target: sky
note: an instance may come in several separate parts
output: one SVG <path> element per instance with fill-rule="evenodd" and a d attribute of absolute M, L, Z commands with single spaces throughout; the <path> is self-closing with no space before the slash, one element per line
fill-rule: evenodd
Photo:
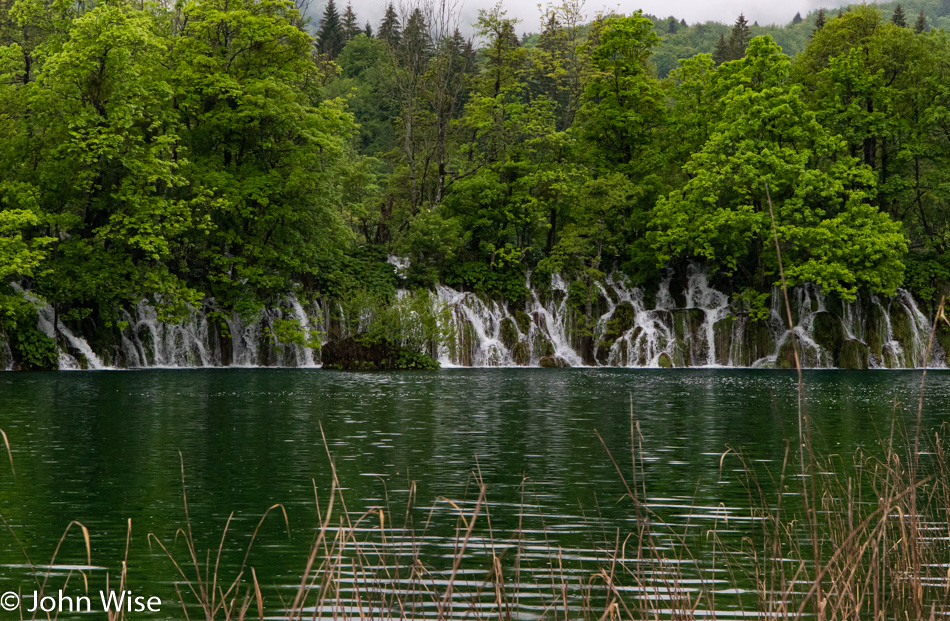
<path fill-rule="evenodd" d="M 773 0 L 587 0 L 584 11 L 589 15 L 593 15 L 599 11 L 619 9 L 621 13 L 630 13 L 637 9 L 661 17 L 672 15 L 691 23 L 713 20 L 732 24 L 740 12 L 744 13 L 750 23 L 758 21 L 760 25 L 788 23 L 798 11 L 804 16 L 810 11 L 822 7 L 829 8 L 849 3 L 833 0 L 787 0 L 780 2 Z M 537 32 L 540 24 L 538 0 L 503 0 L 503 5 L 509 16 L 520 19 L 519 32 Z M 389 0 L 350 0 L 361 22 L 369 20 L 372 26 L 376 27 Z M 497 0 L 460 0 L 461 23 L 466 27 L 476 21 L 479 9 L 493 7 Z M 347 0 L 336 0 L 341 11 Z M 324 0 L 317 0 L 314 5 L 324 5 Z M 394 4 L 399 8 L 400 0 L 395 0 Z M 548 0 L 541 0 L 545 5 Z"/>

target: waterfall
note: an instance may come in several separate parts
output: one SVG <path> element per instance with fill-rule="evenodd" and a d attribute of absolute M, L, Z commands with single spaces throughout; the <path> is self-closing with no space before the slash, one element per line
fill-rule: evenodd
<path fill-rule="evenodd" d="M 388 310 L 391 337 L 403 346 L 428 352 L 444 366 L 782 367 L 794 365 L 783 297 L 778 286 L 771 290 L 770 305 L 759 312 L 713 286 L 703 269 L 694 264 L 680 277 L 668 270 L 653 290 L 633 285 L 619 272 L 589 284 L 591 314 L 570 304 L 571 284 L 558 273 L 551 276 L 549 287 L 535 287 L 528 273 L 526 300 L 516 303 L 484 297 L 440 284 L 431 293 L 400 290 Z M 309 345 L 333 341 L 367 331 L 379 320 L 376 306 L 354 302 L 348 314 L 340 300 L 303 301 L 292 295 L 250 317 L 219 312 L 212 299 L 177 322 L 162 321 L 155 306 L 144 301 L 120 312 L 119 326 L 96 334 L 97 351 L 59 319 L 54 330 L 54 309 L 31 293 L 23 291 L 38 311 L 38 328 L 58 341 L 60 368 L 260 366 L 319 367 L 319 351 Z M 813 285 L 800 285 L 789 290 L 795 337 L 802 366 L 816 368 L 918 368 L 926 364 L 930 321 L 909 292 L 900 289 L 892 299 L 866 294 L 849 303 L 826 295 Z M 930 366 L 947 367 L 947 354 L 935 343 Z M 9 343 L 0 342 L 0 362 L 15 359 Z"/>
<path fill-rule="evenodd" d="M 211 343 L 208 317 L 206 313 L 192 310 L 187 318 L 178 323 L 161 321 L 154 306 L 142 302 L 135 305 L 131 313 L 123 310 L 122 314 L 127 327 L 121 331 L 122 351 L 126 358 L 126 367 L 199 367 L 220 365 L 220 350 Z"/>
<path fill-rule="evenodd" d="M 58 358 L 59 370 L 73 370 L 85 368 L 94 369 L 102 369 L 106 367 L 99 357 L 92 349 L 84 338 L 75 335 L 57 316 L 53 307 L 32 293 L 14 284 L 13 288 L 22 293 L 29 302 L 36 308 L 38 316 L 37 328 L 55 341 L 64 340 L 67 348 L 60 347 Z"/>

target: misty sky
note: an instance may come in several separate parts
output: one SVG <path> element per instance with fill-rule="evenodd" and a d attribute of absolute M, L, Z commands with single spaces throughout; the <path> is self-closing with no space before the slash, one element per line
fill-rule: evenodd
<path fill-rule="evenodd" d="M 740 12 L 744 13 L 750 22 L 758 21 L 762 25 L 773 23 L 783 24 L 789 22 L 798 11 L 805 16 L 809 11 L 822 7 L 837 6 L 848 3 L 831 0 L 787 0 L 779 3 L 774 0 L 588 0 L 584 10 L 591 16 L 600 10 L 619 8 L 621 12 L 628 13 L 640 8 L 645 12 L 663 17 L 670 15 L 685 19 L 689 23 L 713 20 L 732 23 Z M 520 19 L 519 32 L 534 32 L 539 30 L 538 0 L 503 0 L 503 5 L 510 16 Z M 351 0 L 354 9 L 362 22 L 370 21 L 373 27 L 377 26 L 388 0 Z M 461 0 L 462 23 L 466 26 L 474 22 L 480 9 L 493 6 L 497 0 Z M 347 0 L 336 0 L 341 11 Z M 315 5 L 322 5 L 324 0 L 316 0 Z M 398 7 L 399 1 L 393 3 Z"/>

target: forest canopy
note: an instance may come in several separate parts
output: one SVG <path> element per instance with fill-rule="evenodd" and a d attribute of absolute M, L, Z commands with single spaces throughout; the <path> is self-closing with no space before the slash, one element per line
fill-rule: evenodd
<path fill-rule="evenodd" d="M 170 320 L 210 300 L 220 312 L 251 313 L 294 291 L 339 298 L 361 291 L 387 300 L 398 286 L 429 287 L 441 282 L 517 302 L 526 296 L 526 273 L 563 273 L 588 291 L 611 271 L 624 272 L 635 284 L 654 284 L 663 270 L 698 262 L 730 281 L 732 292 L 767 291 L 779 279 L 768 201 L 774 204 L 778 236 L 789 278 L 850 300 L 863 291 L 891 296 L 902 285 L 928 300 L 947 286 L 950 225 L 950 41 L 940 25 L 950 19 L 946 1 L 884 9 L 864 6 L 800 16 L 784 27 L 751 26 L 742 15 L 731 27 L 634 14 L 584 15 L 577 0 L 545 7 L 532 36 L 499 5 L 481 13 L 470 39 L 449 3 L 426 0 L 370 17 L 330 1 L 318 20 L 310 20 L 290 0 L 185 0 L 177 2 L 2 0 L 0 8 L 0 318 L 8 330 L 24 317 L 20 286 L 46 299 L 65 320 L 116 321 L 118 310 L 148 299 Z M 387 257 L 407 258 L 409 267 L 398 278 Z"/>

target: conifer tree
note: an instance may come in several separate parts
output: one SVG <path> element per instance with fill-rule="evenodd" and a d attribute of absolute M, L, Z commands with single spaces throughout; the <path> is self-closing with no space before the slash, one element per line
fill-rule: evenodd
<path fill-rule="evenodd" d="M 678 30 L 678 22 L 675 18 L 671 16 L 668 21 L 668 30 L 669 34 L 676 34 Z"/>
<path fill-rule="evenodd" d="M 373 38 L 374 34 L 371 24 L 368 21 L 365 25 L 363 32 L 369 38 Z"/>
<path fill-rule="evenodd" d="M 390 2 L 387 7 L 377 35 L 381 39 L 393 47 L 397 46 L 401 40 L 400 24 L 399 19 L 393 4 Z"/>
<path fill-rule="evenodd" d="M 826 18 L 825 14 L 824 9 L 819 9 L 816 19 L 815 32 L 822 30 L 826 23 Z"/>
<path fill-rule="evenodd" d="M 359 26 L 356 16 L 351 3 L 348 3 L 345 10 L 342 21 L 343 32 L 346 42 L 353 39 L 363 31 Z"/>
<path fill-rule="evenodd" d="M 741 12 L 732 30 L 728 44 L 728 49 L 730 57 L 729 60 L 737 60 L 741 58 L 745 55 L 745 51 L 751 38 L 751 31 L 747 21 Z"/>
<path fill-rule="evenodd" d="M 319 52 L 325 55 L 332 60 L 336 58 L 344 46 L 346 41 L 344 30 L 334 0 L 328 0 L 319 31 L 317 35 L 317 48 Z"/>
<path fill-rule="evenodd" d="M 896 25 L 900 27 L 906 27 L 907 24 L 905 14 L 902 7 L 899 3 L 895 9 L 893 13 L 891 21 Z"/>
<path fill-rule="evenodd" d="M 793 18 L 792 23 L 793 24 L 798 24 L 802 22 L 803 20 L 802 16 L 801 16 L 800 12 L 797 12 Z"/>
<path fill-rule="evenodd" d="M 685 29 L 686 28 L 688 28 L 688 25 L 684 18 L 680 20 L 680 26 Z"/>
<path fill-rule="evenodd" d="M 720 38 L 716 44 L 712 53 L 712 58 L 717 65 L 729 60 L 728 55 L 728 46 L 723 34 L 720 34 Z"/>

